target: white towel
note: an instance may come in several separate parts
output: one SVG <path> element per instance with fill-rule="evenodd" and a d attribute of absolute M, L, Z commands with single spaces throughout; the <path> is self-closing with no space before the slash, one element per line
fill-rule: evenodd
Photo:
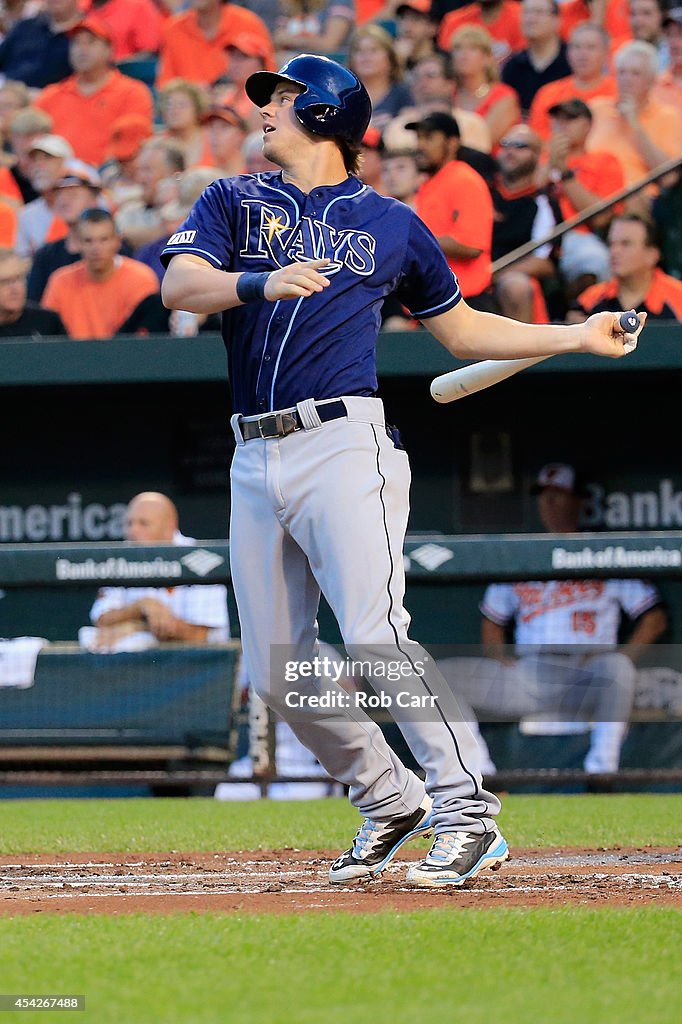
<path fill-rule="evenodd" d="M 44 638 L 36 637 L 19 637 L 10 639 L 0 639 L 0 687 L 9 687 L 28 688 L 33 685 L 37 658 L 40 651 L 49 641 Z"/>

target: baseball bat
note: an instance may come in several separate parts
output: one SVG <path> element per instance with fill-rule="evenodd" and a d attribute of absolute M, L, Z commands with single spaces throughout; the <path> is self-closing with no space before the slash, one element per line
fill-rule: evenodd
<path fill-rule="evenodd" d="M 439 376 L 432 381 L 430 391 L 435 401 L 442 404 L 454 401 L 482 390 L 500 382 L 531 366 L 538 364 L 552 356 L 545 356 L 506 360 L 485 360 L 462 367 Z M 639 318 L 634 310 L 620 315 L 619 325 L 625 335 L 629 335 L 637 331 L 640 325 Z"/>

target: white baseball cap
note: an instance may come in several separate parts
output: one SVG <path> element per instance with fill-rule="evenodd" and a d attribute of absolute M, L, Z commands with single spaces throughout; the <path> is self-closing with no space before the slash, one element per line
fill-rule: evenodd
<path fill-rule="evenodd" d="M 66 160 L 73 158 L 74 155 L 72 147 L 66 139 L 60 136 L 52 134 L 39 135 L 34 139 L 30 146 L 30 152 L 42 152 L 53 157 L 60 157 Z"/>
<path fill-rule="evenodd" d="M 549 486 L 577 496 L 584 496 L 586 492 L 584 485 L 573 467 L 563 463 L 550 463 L 541 468 L 536 479 L 531 488 L 531 494 L 537 494 Z"/>

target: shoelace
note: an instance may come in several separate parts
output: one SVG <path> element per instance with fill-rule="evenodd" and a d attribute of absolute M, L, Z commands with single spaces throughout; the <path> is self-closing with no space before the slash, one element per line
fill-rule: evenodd
<path fill-rule="evenodd" d="M 443 862 L 452 860 L 464 852 L 465 846 L 471 842 L 473 837 L 470 834 L 461 832 L 455 833 L 443 833 L 436 836 L 428 855 L 428 859 L 434 861 Z"/>
<path fill-rule="evenodd" d="M 361 859 L 370 850 L 371 846 L 381 831 L 383 826 L 378 822 L 366 817 L 358 832 L 354 841 L 354 855 L 357 859 Z"/>

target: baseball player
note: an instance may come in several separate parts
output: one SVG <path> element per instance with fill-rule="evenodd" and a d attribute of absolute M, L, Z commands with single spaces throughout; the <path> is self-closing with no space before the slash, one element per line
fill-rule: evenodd
<path fill-rule="evenodd" d="M 474 713 L 504 720 L 536 715 L 549 720 L 553 715 L 568 723 L 592 722 L 590 746 L 583 765 L 587 774 L 616 772 L 635 693 L 636 671 L 633 661 L 645 646 L 656 641 L 666 629 L 667 620 L 658 591 L 649 583 L 636 579 L 572 579 L 490 584 L 479 607 L 482 613 L 482 645 L 491 657 L 443 659 L 437 664 L 457 695 L 461 707 L 478 738 L 485 775 L 496 770 L 475 719 Z M 552 534 L 576 533 L 587 492 L 573 466 L 552 462 L 541 469 L 531 491 L 538 495 L 538 510 L 545 529 Z M 618 650 L 619 627 L 622 613 L 634 624 L 626 646 Z M 510 659 L 504 640 L 508 625 L 514 627 L 515 657 Z"/>
<path fill-rule="evenodd" d="M 161 292 L 167 306 L 202 313 L 222 311 L 234 413 L 231 421 L 237 444 L 232 466 L 231 568 L 248 672 L 259 695 L 287 720 L 332 777 L 349 786 L 351 800 L 365 818 L 351 846 L 330 867 L 331 882 L 366 880 L 382 871 L 407 839 L 433 831 L 435 839 L 427 858 L 410 868 L 407 881 L 418 886 L 460 885 L 486 867 L 498 867 L 508 856 L 507 844 L 494 823 L 500 802 L 482 786 L 477 745 L 446 684 L 421 647 L 408 638 L 402 550 L 408 515 L 409 463 L 395 430 L 387 427 L 377 389 L 375 348 L 383 300 L 391 291 L 456 356 L 499 358 L 585 351 L 618 358 L 626 350 L 613 313 L 599 314 L 576 326 L 530 326 L 469 309 L 435 239 L 409 207 L 374 192 L 357 177 L 359 147 L 372 113 L 368 94 L 356 75 L 328 58 L 304 54 L 291 59 L 278 73 L 256 72 L 246 82 L 246 91 L 262 113 L 264 155 L 282 170 L 216 181 L 208 187 L 161 255 L 168 267 Z M 407 669 L 397 684 L 383 676 L 383 690 L 400 689 L 433 710 L 403 716 L 399 726 L 426 775 L 426 786 L 398 760 L 374 722 L 350 709 L 326 715 L 293 711 L 289 703 L 291 685 L 279 667 L 282 648 L 304 661 L 313 658 L 317 639 L 316 615 L 321 591 L 336 614 L 348 655 L 369 655 L 372 679 L 397 660 Z"/>

